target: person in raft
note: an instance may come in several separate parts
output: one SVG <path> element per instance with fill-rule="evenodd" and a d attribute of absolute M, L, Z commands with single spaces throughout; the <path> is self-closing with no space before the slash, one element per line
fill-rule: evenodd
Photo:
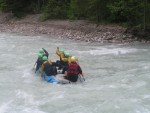
<path fill-rule="evenodd" d="M 60 58 L 60 60 L 57 60 L 56 62 L 61 65 L 63 66 L 64 65 L 62 59 L 61 61 L 61 55 L 64 55 L 64 50 L 63 49 L 59 49 L 59 47 L 57 47 L 56 52 L 56 53 Z M 61 67 L 58 68 L 61 69 Z"/>
<path fill-rule="evenodd" d="M 62 69 L 62 74 L 64 74 L 68 67 L 68 61 L 69 61 L 69 58 L 70 56 L 68 52 L 64 52 L 64 50 L 63 49 L 59 49 L 59 47 L 57 47 L 57 49 L 56 49 L 56 53 L 60 57 L 60 61 L 57 60 L 56 62 L 57 62 L 57 64 L 61 65 L 59 67 L 58 69 Z M 62 68 L 63 68 L 63 69 Z"/>
<path fill-rule="evenodd" d="M 71 58 L 70 54 L 67 52 L 65 52 L 64 55 L 61 55 L 61 59 L 64 64 L 63 67 L 62 74 L 64 74 L 66 70 L 67 72 L 68 68 L 68 64 Z"/>
<path fill-rule="evenodd" d="M 42 59 L 44 53 L 43 49 L 40 49 L 38 54 L 38 58 L 35 63 L 34 66 L 35 68 L 35 64 L 37 69 L 39 66 L 39 64 L 37 68 L 37 61 L 40 59 Z M 37 71 L 36 69 L 35 73 Z M 41 63 L 41 65 L 42 65 L 42 64 Z"/>
<path fill-rule="evenodd" d="M 82 70 L 80 66 L 79 67 L 79 63 L 78 65 L 76 61 L 78 60 L 74 57 L 71 57 L 70 62 L 69 64 L 68 62 L 68 69 L 66 73 L 65 74 L 64 78 L 72 82 L 77 82 L 78 78 L 78 76 L 79 74 L 83 76 Z"/>
<path fill-rule="evenodd" d="M 45 56 L 44 55 L 43 60 L 44 62 L 41 67 L 41 77 L 45 77 L 43 78 L 48 82 L 55 84 L 59 83 L 58 82 L 55 77 L 56 73 L 57 75 L 57 70 L 55 65 L 57 64 L 54 62 L 53 62 Z"/>
<path fill-rule="evenodd" d="M 43 56 L 47 56 L 48 59 L 49 53 L 43 48 L 39 50 L 38 57 L 37 61 L 36 61 L 34 66 L 35 68 L 35 74 L 36 72 L 40 73 L 40 68 L 43 62 L 42 58 Z M 35 66 L 36 64 L 36 68 Z"/>

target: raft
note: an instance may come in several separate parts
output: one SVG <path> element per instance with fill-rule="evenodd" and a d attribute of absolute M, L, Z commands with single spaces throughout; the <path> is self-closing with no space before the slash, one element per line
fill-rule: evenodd
<path fill-rule="evenodd" d="M 66 79 L 64 79 L 64 74 L 58 74 L 55 76 L 59 84 L 74 84 L 83 83 L 85 81 L 84 78 L 82 78 L 79 74 L 78 77 L 79 75 L 77 82 L 72 82 Z"/>
<path fill-rule="evenodd" d="M 78 77 L 79 75 L 77 82 L 72 82 L 66 79 L 64 79 L 64 76 L 66 75 L 62 74 L 62 70 L 57 70 L 57 75 L 53 76 L 53 78 L 57 80 L 57 83 L 55 82 L 53 83 L 57 84 L 76 84 L 83 83 L 85 81 L 84 78 L 82 78 L 79 74 Z M 52 83 L 48 81 L 51 81 L 48 79 L 51 79 L 47 77 L 49 76 L 44 76 L 44 80 L 50 83 Z M 40 71 L 39 69 L 36 73 L 36 75 L 38 75 L 39 77 L 40 73 Z M 34 69 L 34 71 L 35 71 L 35 70 Z"/>

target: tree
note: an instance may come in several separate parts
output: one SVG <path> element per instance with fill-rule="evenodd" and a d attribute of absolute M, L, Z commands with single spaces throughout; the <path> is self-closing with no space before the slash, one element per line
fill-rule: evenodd
<path fill-rule="evenodd" d="M 144 20 L 143 25 L 144 26 L 143 28 L 145 31 L 147 27 L 150 27 L 150 0 L 148 1 L 149 0 L 144 0 L 144 17 L 143 22 Z"/>
<path fill-rule="evenodd" d="M 63 19 L 67 18 L 67 14 L 68 4 L 69 0 L 63 0 L 65 1 L 59 0 L 48 0 L 48 2 L 46 6 L 44 8 L 42 19 L 42 20 L 51 19 Z"/>
<path fill-rule="evenodd" d="M 88 4 L 88 0 L 71 0 L 69 7 L 68 13 L 68 17 L 71 19 L 85 19 L 87 16 Z"/>
<path fill-rule="evenodd" d="M 109 7 L 109 8 L 111 12 L 114 17 L 114 20 L 117 22 L 127 22 L 131 25 L 136 25 L 141 23 L 143 13 L 142 12 L 143 7 L 142 4 L 141 0 L 115 0 L 115 2 L 110 4 Z"/>
<path fill-rule="evenodd" d="M 88 12 L 89 16 L 87 16 L 93 20 L 98 21 L 96 22 L 100 22 L 104 20 L 108 20 L 109 12 L 109 10 L 107 6 L 110 1 L 111 0 L 89 0 L 89 5 L 88 10 L 89 14 Z"/>

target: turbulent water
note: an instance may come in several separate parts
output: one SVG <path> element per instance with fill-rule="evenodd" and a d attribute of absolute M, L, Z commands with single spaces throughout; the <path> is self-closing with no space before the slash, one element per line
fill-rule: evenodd
<path fill-rule="evenodd" d="M 64 40 L 52 37 L 44 36 L 28 36 L 16 34 L 0 33 L 0 113 L 150 113 L 150 46 L 147 44 L 132 44 L 128 45 L 118 44 L 92 44 L 80 42 L 76 42 L 69 40 Z M 86 81 L 83 83 L 79 84 L 59 85 L 55 85 L 48 83 L 34 73 L 32 69 L 35 62 L 37 58 L 37 54 L 40 48 L 44 47 L 49 53 L 52 60 L 55 61 L 60 58 L 55 54 L 56 48 L 57 46 L 65 50 L 78 57 L 79 61 L 84 73 Z"/>

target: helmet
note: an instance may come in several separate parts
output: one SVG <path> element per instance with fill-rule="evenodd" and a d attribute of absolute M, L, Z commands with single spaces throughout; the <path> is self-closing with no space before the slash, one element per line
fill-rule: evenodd
<path fill-rule="evenodd" d="M 45 56 L 41 59 L 45 61 L 48 59 L 47 56 Z"/>
<path fill-rule="evenodd" d="M 71 63 L 77 62 L 76 61 L 75 57 L 71 57 L 70 61 L 71 59 Z"/>
<path fill-rule="evenodd" d="M 78 62 L 78 58 L 75 56 L 71 56 L 76 60 L 74 61 Z"/>
<path fill-rule="evenodd" d="M 42 58 L 43 55 L 40 53 L 38 54 L 38 58 Z"/>
<path fill-rule="evenodd" d="M 64 53 L 64 50 L 62 49 L 58 50 L 62 53 Z"/>
<path fill-rule="evenodd" d="M 41 49 L 40 48 L 39 53 L 43 54 L 45 52 L 43 51 L 45 50 Z"/>
<path fill-rule="evenodd" d="M 70 55 L 68 52 L 65 52 L 65 56 L 68 58 Z"/>

